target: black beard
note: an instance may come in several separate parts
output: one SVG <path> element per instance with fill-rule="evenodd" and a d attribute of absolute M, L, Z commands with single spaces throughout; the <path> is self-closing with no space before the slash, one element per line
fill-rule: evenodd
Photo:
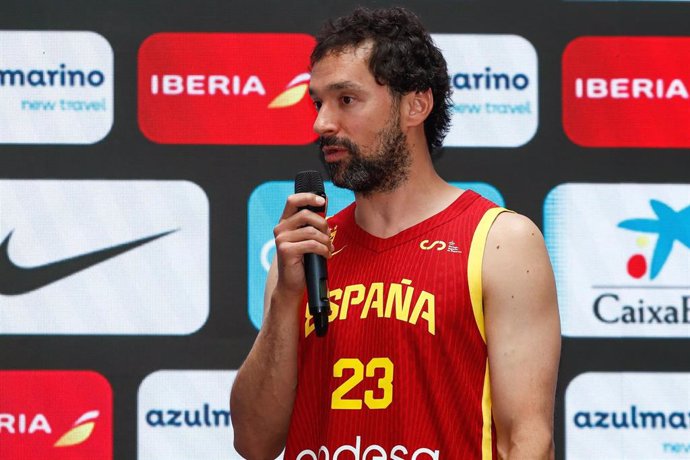
<path fill-rule="evenodd" d="M 406 137 L 400 129 L 398 120 L 392 119 L 390 123 L 377 134 L 376 150 L 370 155 L 362 155 L 360 148 L 348 139 L 329 136 L 320 138 L 321 159 L 333 184 L 339 187 L 349 189 L 364 196 L 379 192 L 389 192 L 394 190 L 408 178 L 411 161 L 411 156 L 406 144 Z M 350 154 L 349 158 L 336 162 L 326 163 L 323 147 L 334 145 L 347 149 Z"/>

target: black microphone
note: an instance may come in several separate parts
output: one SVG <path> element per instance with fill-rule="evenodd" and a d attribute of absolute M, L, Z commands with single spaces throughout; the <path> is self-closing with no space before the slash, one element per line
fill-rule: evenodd
<path fill-rule="evenodd" d="M 314 319 L 316 336 L 321 337 L 326 334 L 328 326 L 328 318 L 330 314 L 330 304 L 327 283 L 327 269 L 325 257 L 312 253 L 305 253 L 304 258 L 304 263 L 309 310 Z M 303 171 L 298 173 L 295 179 L 295 193 L 312 193 L 321 196 L 326 199 L 322 177 L 318 171 Z M 326 205 L 319 207 L 309 206 L 299 209 L 308 209 L 325 217 Z"/>

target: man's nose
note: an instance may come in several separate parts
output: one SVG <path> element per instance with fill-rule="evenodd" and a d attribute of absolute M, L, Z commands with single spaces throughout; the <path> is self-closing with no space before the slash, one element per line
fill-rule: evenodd
<path fill-rule="evenodd" d="M 313 126 L 313 129 L 319 136 L 332 135 L 336 134 L 337 130 L 337 121 L 334 113 L 330 110 L 323 104 L 317 113 L 317 116 Z"/>

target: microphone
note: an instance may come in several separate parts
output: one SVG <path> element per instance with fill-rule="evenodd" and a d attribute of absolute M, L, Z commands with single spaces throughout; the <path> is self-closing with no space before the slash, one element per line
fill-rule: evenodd
<path fill-rule="evenodd" d="M 328 326 L 328 318 L 330 314 L 330 304 L 327 283 L 327 269 L 325 257 L 312 253 L 305 253 L 304 258 L 304 263 L 309 310 L 314 319 L 315 331 L 318 337 L 325 336 Z M 295 179 L 295 193 L 312 193 L 326 198 L 322 177 L 318 171 L 303 171 L 298 173 Z M 299 209 L 308 209 L 325 217 L 326 205 L 319 207 L 309 206 Z"/>

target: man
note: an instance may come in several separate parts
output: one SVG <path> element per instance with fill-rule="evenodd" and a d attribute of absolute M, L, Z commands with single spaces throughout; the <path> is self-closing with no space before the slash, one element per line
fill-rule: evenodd
<path fill-rule="evenodd" d="M 253 348 L 238 373 L 231 398 L 236 450 L 249 459 L 274 459 L 286 445 L 285 459 L 493 459 L 553 459 L 553 408 L 561 338 L 553 275 L 540 231 L 529 219 L 498 207 L 470 191 L 462 191 L 444 182 L 433 169 L 430 151 L 440 146 L 449 124 L 449 82 L 445 61 L 416 16 L 401 8 L 375 10 L 360 9 L 323 27 L 312 56 L 311 95 L 318 113 L 313 129 L 320 135 L 323 158 L 334 184 L 354 190 L 355 203 L 328 220 L 300 207 L 323 205 L 323 199 L 312 194 L 290 195 L 275 231 L 277 254 L 266 287 L 264 321 Z M 317 337 L 305 303 L 305 280 L 302 256 L 312 252 L 328 258 L 331 313 L 326 337 Z"/>

